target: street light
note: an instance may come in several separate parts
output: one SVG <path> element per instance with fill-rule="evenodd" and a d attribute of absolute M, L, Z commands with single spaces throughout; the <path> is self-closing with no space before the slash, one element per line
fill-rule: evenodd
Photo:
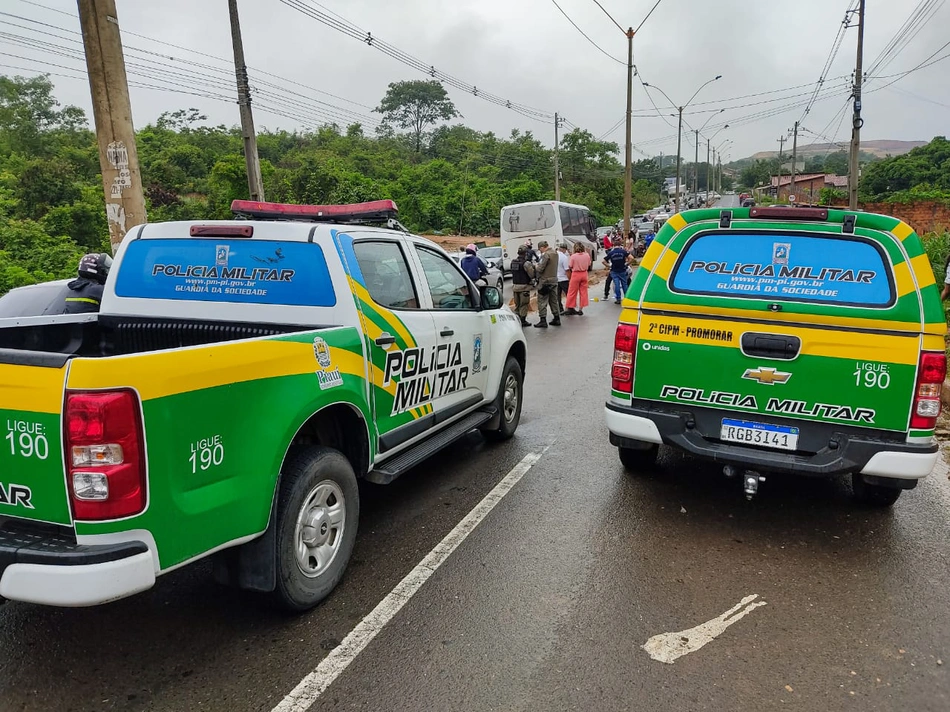
<path fill-rule="evenodd" d="M 719 114 L 723 113 L 726 110 L 723 108 L 709 116 L 700 129 L 695 130 L 695 151 L 693 193 L 698 203 L 698 180 L 699 136 L 712 119 Z M 707 187 L 707 194 L 708 192 L 708 185 Z"/>
<path fill-rule="evenodd" d="M 707 203 L 708 201 L 710 186 L 710 181 L 711 165 L 710 160 L 711 140 L 717 136 L 722 131 L 729 128 L 729 124 L 726 124 L 713 134 L 712 137 L 707 138 L 707 159 L 706 182 L 706 189 Z"/>
<path fill-rule="evenodd" d="M 700 86 L 688 102 L 678 107 L 660 87 L 644 82 L 644 86 L 656 89 L 667 99 L 672 107 L 678 108 L 678 115 L 679 119 L 678 128 L 677 157 L 676 186 L 675 210 L 679 213 L 680 205 L 680 185 L 681 159 L 681 152 L 683 112 L 702 90 L 711 83 L 722 78 L 722 75 L 718 75 Z"/>

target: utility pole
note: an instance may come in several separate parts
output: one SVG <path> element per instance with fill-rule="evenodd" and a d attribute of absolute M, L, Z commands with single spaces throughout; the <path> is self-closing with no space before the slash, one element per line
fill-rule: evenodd
<path fill-rule="evenodd" d="M 559 160 L 559 123 L 560 121 L 558 113 L 555 113 L 555 119 L 554 126 L 555 134 L 554 157 L 555 181 L 555 201 L 560 201 L 560 183 Z"/>
<path fill-rule="evenodd" d="M 797 139 L 799 126 L 799 122 L 796 120 L 794 127 L 793 152 L 791 174 L 790 191 L 789 196 L 796 196 L 795 182 L 797 165 Z"/>
<path fill-rule="evenodd" d="M 680 191 L 681 169 L 681 152 L 682 136 L 683 106 L 678 109 L 679 114 L 677 152 L 675 198 L 675 209 L 677 213 L 680 211 Z"/>
<path fill-rule="evenodd" d="M 699 146 L 699 130 L 695 130 L 695 156 L 694 165 L 693 188 L 693 193 L 694 197 L 698 198 L 698 162 L 699 152 L 698 154 Z"/>
<path fill-rule="evenodd" d="M 144 196 L 138 159 L 121 38 L 114 0 L 77 0 L 89 79 L 111 245 L 114 253 L 130 228 L 147 222 Z"/>
<path fill-rule="evenodd" d="M 852 138 L 850 152 L 849 183 L 849 209 L 856 210 L 858 206 L 858 193 L 859 171 L 860 135 L 864 122 L 861 116 L 862 105 L 863 59 L 865 20 L 866 0 L 860 0 L 859 7 L 858 37 L 856 66 L 854 80 L 854 100 Z"/>
<path fill-rule="evenodd" d="M 710 185 L 710 153 L 711 149 L 710 146 L 711 142 L 710 139 L 707 139 L 707 151 L 706 174 L 706 202 L 709 203 Z"/>
<path fill-rule="evenodd" d="M 625 166 L 624 201 L 624 239 L 631 233 L 632 183 L 632 102 L 633 80 L 633 47 L 634 31 L 631 26 L 626 33 L 628 40 L 627 94 L 626 123 Z"/>
<path fill-rule="evenodd" d="M 777 140 L 780 144 L 780 150 L 778 156 L 778 163 L 776 185 L 776 200 L 780 192 L 784 152 L 784 145 L 788 137 L 783 135 Z"/>
<path fill-rule="evenodd" d="M 237 5 L 237 0 L 228 0 L 237 88 L 246 163 L 250 199 L 256 201 L 264 201 L 264 195 L 255 128 L 252 115 L 250 94 Z"/>

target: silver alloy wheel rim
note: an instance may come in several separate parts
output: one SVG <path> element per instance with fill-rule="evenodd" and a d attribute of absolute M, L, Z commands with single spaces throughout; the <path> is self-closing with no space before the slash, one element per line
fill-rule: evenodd
<path fill-rule="evenodd" d="M 312 488 L 305 499 L 298 515 L 295 530 L 295 556 L 298 567 L 305 576 L 314 578 L 323 574 L 332 563 L 340 548 L 345 524 L 345 500 L 341 489 L 338 484 L 330 480 L 324 480 Z"/>
<path fill-rule="evenodd" d="M 519 387 L 518 382 L 514 374 L 509 373 L 506 379 L 504 387 L 504 415 L 506 423 L 511 423 L 514 419 L 517 410 L 519 394 Z"/>

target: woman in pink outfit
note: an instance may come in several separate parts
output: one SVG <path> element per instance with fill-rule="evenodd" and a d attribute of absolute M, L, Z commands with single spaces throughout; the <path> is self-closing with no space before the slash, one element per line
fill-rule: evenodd
<path fill-rule="evenodd" d="M 583 315 L 583 307 L 589 306 L 588 283 L 588 270 L 591 264 L 591 258 L 582 243 L 578 242 L 574 244 L 573 253 L 569 259 L 569 284 L 565 315 Z"/>

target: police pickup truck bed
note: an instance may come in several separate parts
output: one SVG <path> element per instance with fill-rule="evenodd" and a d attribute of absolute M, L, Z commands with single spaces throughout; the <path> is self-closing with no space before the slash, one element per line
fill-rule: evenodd
<path fill-rule="evenodd" d="M 96 605 L 150 588 L 160 574 L 214 553 L 216 578 L 253 590 L 271 592 L 288 608 L 302 611 L 325 597 L 340 579 L 354 544 L 359 514 L 358 477 L 385 484 L 473 428 L 495 438 L 510 438 L 519 423 L 526 351 L 518 321 L 501 303 L 501 295 L 490 286 L 479 293 L 447 255 L 429 241 L 395 231 L 339 222 L 387 216 L 395 205 L 382 201 L 360 206 L 290 206 L 237 202 L 246 220 L 152 224 L 133 228 L 117 253 L 99 314 L 32 324 L 29 319 L 0 330 L 0 409 L 5 434 L 0 446 L 0 598 L 63 606 Z"/>

